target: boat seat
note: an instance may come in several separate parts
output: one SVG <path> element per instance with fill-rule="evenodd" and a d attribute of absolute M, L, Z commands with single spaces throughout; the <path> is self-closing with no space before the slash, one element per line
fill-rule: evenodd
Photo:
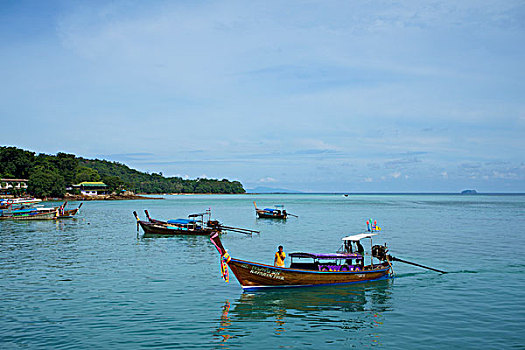
<path fill-rule="evenodd" d="M 341 272 L 346 271 L 351 271 L 349 272 L 356 271 L 360 271 L 362 270 L 361 266 L 355 265 L 346 265 L 348 266 L 342 265 L 319 265 L 319 271 Z"/>
<path fill-rule="evenodd" d="M 317 263 L 301 263 L 295 262 L 290 265 L 290 268 L 304 269 L 309 270 L 319 270 L 319 264 Z"/>
<path fill-rule="evenodd" d="M 340 265 L 319 265 L 319 270 L 322 271 L 329 271 L 333 272 L 336 271 L 340 271 L 341 267 Z"/>

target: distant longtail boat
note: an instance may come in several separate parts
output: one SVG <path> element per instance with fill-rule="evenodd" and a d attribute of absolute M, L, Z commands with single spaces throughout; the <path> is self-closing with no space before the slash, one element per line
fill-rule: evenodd
<path fill-rule="evenodd" d="M 298 216 L 293 214 L 287 213 L 287 211 L 283 208 L 282 204 L 281 206 L 276 206 L 276 208 L 267 208 L 261 209 L 257 208 L 256 202 L 254 200 L 253 204 L 254 204 L 256 214 L 258 218 L 282 219 L 287 219 L 288 216 L 293 216 L 297 217 Z"/>

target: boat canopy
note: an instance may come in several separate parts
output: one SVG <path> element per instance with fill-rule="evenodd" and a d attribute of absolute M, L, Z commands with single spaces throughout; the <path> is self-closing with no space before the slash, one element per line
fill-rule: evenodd
<path fill-rule="evenodd" d="M 192 214 L 188 215 L 189 218 L 198 217 L 206 215 L 206 213 L 195 213 L 197 214 Z"/>
<path fill-rule="evenodd" d="M 182 225 L 190 224 L 194 224 L 195 222 L 194 220 L 182 219 L 171 219 L 167 221 L 167 223 L 172 224 L 184 224 Z"/>
<path fill-rule="evenodd" d="M 359 259 L 363 257 L 359 254 L 355 253 L 338 253 L 320 254 L 310 253 L 297 252 L 293 253 L 290 253 L 289 256 L 293 258 L 301 258 L 324 259 Z"/>
<path fill-rule="evenodd" d="M 342 238 L 343 241 L 358 241 L 365 238 L 370 238 L 373 236 L 377 235 L 378 234 L 368 233 L 360 233 L 362 234 L 353 235 Z"/>
<path fill-rule="evenodd" d="M 36 213 L 37 211 L 38 210 L 33 208 L 31 209 L 18 209 L 12 210 L 12 213 L 17 213 L 15 214 L 21 213 L 19 214 L 26 213 L 34 213 L 32 212 Z"/>
<path fill-rule="evenodd" d="M 275 211 L 279 211 L 277 209 L 267 208 L 265 208 L 264 211 L 274 212 Z"/>

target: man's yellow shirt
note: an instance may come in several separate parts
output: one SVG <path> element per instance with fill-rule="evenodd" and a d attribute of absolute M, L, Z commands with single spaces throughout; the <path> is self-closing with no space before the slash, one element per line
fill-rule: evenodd
<path fill-rule="evenodd" d="M 275 255 L 275 266 L 283 267 L 285 266 L 284 261 L 286 255 L 283 251 L 282 253 L 276 252 Z"/>

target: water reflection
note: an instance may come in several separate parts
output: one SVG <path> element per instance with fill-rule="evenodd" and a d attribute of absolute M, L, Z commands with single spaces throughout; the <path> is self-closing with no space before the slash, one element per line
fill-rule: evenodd
<path fill-rule="evenodd" d="M 256 225 L 254 226 L 262 226 L 266 225 L 269 226 L 282 227 L 286 225 L 286 220 L 281 219 L 261 218 L 255 218 L 254 224 Z"/>
<path fill-rule="evenodd" d="M 231 323 L 229 315 L 230 304 L 228 300 L 226 300 L 225 303 L 222 308 L 222 313 L 220 319 L 220 323 L 218 328 L 215 333 L 217 335 L 221 337 L 222 337 L 221 342 L 225 342 L 227 340 L 232 336 L 226 332 L 227 328 L 231 325 Z"/>
<path fill-rule="evenodd" d="M 384 312 L 392 310 L 391 293 L 393 280 L 384 280 L 371 283 L 346 286 L 320 287 L 276 290 L 252 293 L 244 293 L 231 304 L 227 299 L 223 307 L 218 329 L 213 333 L 222 343 L 232 338 L 248 336 L 246 322 L 252 322 L 259 325 L 263 323 L 272 325 L 274 335 L 279 336 L 289 331 L 317 332 L 331 330 L 336 330 L 342 332 L 348 332 L 368 330 L 369 337 L 374 344 L 379 341 L 376 333 L 382 324 L 381 320 Z"/>
<path fill-rule="evenodd" d="M 190 247 L 201 247 L 204 245 L 208 245 L 209 241 L 209 237 L 206 235 L 147 235 L 143 234 L 141 235 L 137 234 L 137 238 L 140 243 L 149 244 L 155 244 L 166 240 L 179 243 L 185 246 Z M 210 248 L 212 247 L 210 243 Z"/>

